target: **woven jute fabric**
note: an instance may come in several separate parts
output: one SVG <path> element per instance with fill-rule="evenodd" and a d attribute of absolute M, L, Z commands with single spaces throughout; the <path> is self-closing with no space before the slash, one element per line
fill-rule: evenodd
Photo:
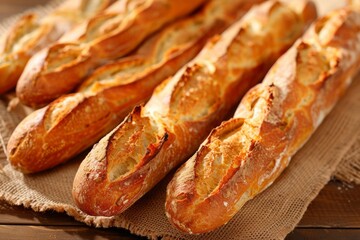
<path fill-rule="evenodd" d="M 360 134 L 358 134 L 354 144 L 352 146 L 347 153 L 346 153 L 341 162 L 338 166 L 334 175 L 338 179 L 344 182 L 350 183 L 360 184 Z"/>
<path fill-rule="evenodd" d="M 6 158 L 6 150 L 5 146 L 13 130 L 20 121 L 28 114 L 29 110 L 19 105 L 8 112 L 8 99 L 1 97 L 0 102 L 0 141 L 3 148 L 0 152 L 0 199 L 12 204 L 25 206 L 37 211 L 53 210 L 65 213 L 86 224 L 97 227 L 120 227 L 128 229 L 133 233 L 155 239 L 161 237 L 167 239 L 282 239 L 296 226 L 310 203 L 329 180 L 335 172 L 344 179 L 358 181 L 360 173 L 360 154 L 359 150 L 360 142 L 360 76 L 357 76 L 344 96 L 316 131 L 308 142 L 293 158 L 289 166 L 271 187 L 247 203 L 235 217 L 226 225 L 211 233 L 195 236 L 183 234 L 172 227 L 166 218 L 164 208 L 166 186 L 173 173 L 169 174 L 164 180 L 129 209 L 119 216 L 113 217 L 94 217 L 81 212 L 75 205 L 71 196 L 73 178 L 81 161 L 85 157 L 85 153 L 54 169 L 33 175 L 25 175 L 12 169 Z"/>

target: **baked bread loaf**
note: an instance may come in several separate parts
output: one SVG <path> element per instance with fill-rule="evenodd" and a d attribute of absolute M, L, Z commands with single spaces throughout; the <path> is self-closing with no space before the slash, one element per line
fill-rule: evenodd
<path fill-rule="evenodd" d="M 350 6 L 351 7 L 358 11 L 360 11 L 360 0 L 348 0 L 348 2 Z"/>
<path fill-rule="evenodd" d="M 277 62 L 269 72 L 263 82 L 249 91 L 240 104 L 233 118 L 224 122 L 218 127 L 214 129 L 196 153 L 178 170 L 168 186 L 166 201 L 166 213 L 170 221 L 179 229 L 188 233 L 205 233 L 226 224 L 241 208 L 248 201 L 272 184 L 289 163 L 293 155 L 303 146 L 343 94 L 360 66 L 360 15 L 348 9 L 343 9 L 331 13 L 317 21 L 299 41 L 284 55 Z"/>
<path fill-rule="evenodd" d="M 313 4 L 303 1 L 292 7 L 276 1 L 269 1 L 249 12 L 242 20 L 237 22 L 221 35 L 216 37 L 210 41 L 197 57 L 175 75 L 157 87 L 149 102 L 143 107 L 136 107 L 130 115 L 117 127 L 100 141 L 91 151 L 80 166 L 74 180 L 73 191 L 73 197 L 79 208 L 88 214 L 110 216 L 119 214 L 125 210 L 148 191 L 172 169 L 190 156 L 198 147 L 214 126 L 218 125 L 231 111 L 238 103 L 244 93 L 252 86 L 261 80 L 274 61 L 300 36 L 308 23 L 316 17 L 316 11 Z"/>
<path fill-rule="evenodd" d="M 31 58 L 19 80 L 16 90 L 18 98 L 26 105 L 33 107 L 43 106 L 62 95 L 71 91 L 80 84 L 83 79 L 93 70 L 109 61 L 114 60 L 130 52 L 136 47 L 148 36 L 168 23 L 193 11 L 202 4 L 206 0 L 179 1 L 175 0 L 124 0 L 116 2 L 103 12 L 104 13 L 89 20 L 82 28 L 74 30 L 76 32 L 67 34 L 66 41 L 63 38 L 60 43 L 54 45 L 39 52 Z M 68 41 L 75 38 L 75 41 Z"/>
<path fill-rule="evenodd" d="M 61 5 L 48 15 L 40 19 L 37 14 L 33 13 L 26 14 L 20 18 L 6 34 L 2 37 L 0 45 L 0 94 L 10 90 L 15 87 L 17 82 L 27 63 L 31 56 L 38 51 L 59 39 L 63 34 L 82 21 L 93 16 L 106 8 L 114 0 L 67 0 Z"/>
<path fill-rule="evenodd" d="M 204 45 L 207 39 L 215 34 L 223 31 L 245 13 L 255 1 L 250 2 L 242 0 L 213 0 L 208 2 L 202 10 L 193 16 L 177 21 L 162 30 L 144 43 L 135 54 L 125 57 L 114 63 L 103 66 L 94 72 L 80 87 L 77 93 L 66 95 L 56 100 L 44 108 L 36 111 L 31 114 L 16 128 L 11 137 L 8 146 L 9 158 L 12 165 L 26 173 L 41 171 L 55 166 L 60 163 L 64 162 L 93 144 L 119 124 L 134 107 L 148 99 L 157 85 L 172 75 L 196 55 Z"/>

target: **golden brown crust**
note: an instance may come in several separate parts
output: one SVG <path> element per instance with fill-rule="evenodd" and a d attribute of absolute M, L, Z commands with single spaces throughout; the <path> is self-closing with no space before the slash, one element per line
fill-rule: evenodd
<path fill-rule="evenodd" d="M 36 14 L 30 13 L 20 18 L 2 39 L 2 46 L 0 43 L 0 94 L 10 90 L 14 88 L 30 57 L 36 52 L 54 42 L 61 37 L 64 33 L 77 24 L 103 10 L 113 0 L 68 0 L 48 15 L 41 19 L 40 20 Z"/>
<path fill-rule="evenodd" d="M 47 49 L 45 56 L 41 57 L 42 62 L 38 56 L 34 56 L 29 62 L 23 74 L 19 80 L 16 91 L 19 98 L 24 104 L 34 107 L 43 106 L 60 96 L 71 91 L 81 83 L 81 82 L 91 71 L 109 61 L 114 60 L 130 52 L 136 47 L 149 35 L 158 30 L 166 24 L 191 12 L 202 4 L 205 0 L 182 1 L 172 0 L 125 0 L 116 2 L 112 5 L 103 13 L 98 15 L 90 20 L 80 28 L 74 29 L 75 33 L 70 33 L 62 39 L 60 43 Z M 71 38 L 75 41 L 68 42 Z"/>
<path fill-rule="evenodd" d="M 352 8 L 357 11 L 360 11 L 360 0 L 348 0 L 348 5 Z"/>
<path fill-rule="evenodd" d="M 136 108 L 132 114 L 114 130 L 100 141 L 92 150 L 80 166 L 74 180 L 73 191 L 74 200 L 83 211 L 93 215 L 104 215 L 109 216 L 119 214 L 130 206 L 150 189 L 172 169 L 192 154 L 213 127 L 220 123 L 237 103 L 243 94 L 263 77 L 267 70 L 279 55 L 289 47 L 302 32 L 306 25 L 302 19 L 302 15 L 292 10 L 285 5 L 272 1 L 266 3 L 256 10 L 250 12 L 243 20 L 236 23 L 220 36 L 213 39 L 196 58 L 174 76 L 158 86 L 149 102 L 143 107 Z"/>
<path fill-rule="evenodd" d="M 177 172 L 169 184 L 167 190 L 166 208 L 167 216 L 174 225 L 181 230 L 190 233 L 205 233 L 226 224 L 239 210 L 246 202 L 268 187 L 280 174 L 287 166 L 291 158 L 304 144 L 329 112 L 346 89 L 359 68 L 360 60 L 360 14 L 347 9 L 343 9 L 329 14 L 317 21 L 297 43 L 283 56 L 274 65 L 262 83 L 250 90 L 240 104 L 233 118 L 215 128 L 199 149 Z"/>
<path fill-rule="evenodd" d="M 47 107 L 46 114 L 42 115 L 41 122 L 32 128 L 27 129 L 22 127 L 17 128 L 12 135 L 8 146 L 10 162 L 23 172 L 35 172 L 47 169 L 67 160 L 84 149 L 89 147 L 121 122 L 134 106 L 147 100 L 156 86 L 163 80 L 172 75 L 199 52 L 209 37 L 224 30 L 247 10 L 250 6 L 242 1 L 226 0 L 215 0 L 206 5 L 203 10 L 195 15 L 176 22 L 170 25 L 144 43 L 135 54 L 99 68 L 81 85 L 77 93 L 61 97 Z M 38 113 L 34 112 L 24 121 L 31 122 L 39 121 Z M 26 137 L 30 137 L 37 143 L 30 146 L 21 142 L 27 142 Z M 64 152 L 61 156 L 54 154 L 53 150 L 56 146 L 56 152 Z M 73 143 L 79 139 L 82 139 L 81 145 Z M 36 56 L 41 58 L 41 53 Z"/>

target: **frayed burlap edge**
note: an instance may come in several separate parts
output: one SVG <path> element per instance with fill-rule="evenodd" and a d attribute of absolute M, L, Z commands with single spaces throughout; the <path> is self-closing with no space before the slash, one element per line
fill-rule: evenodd
<path fill-rule="evenodd" d="M 351 184 L 353 183 L 356 184 L 360 184 L 360 135 L 358 135 L 356 141 L 345 155 L 341 162 L 338 166 L 335 172 L 334 176 L 341 181 Z"/>
<path fill-rule="evenodd" d="M 60 213 L 64 213 L 72 217 L 76 220 L 85 224 L 91 227 L 102 228 L 107 228 L 114 227 L 127 229 L 131 233 L 140 236 L 146 237 L 150 239 L 158 239 L 162 237 L 158 235 L 155 231 L 146 230 L 138 225 L 125 221 L 114 223 L 116 221 L 112 218 L 100 217 L 96 217 L 88 216 L 84 217 L 80 210 L 75 209 L 71 206 L 66 206 L 47 204 L 43 204 L 42 202 L 26 200 L 17 198 L 10 194 L 0 195 L 0 201 L 4 201 L 11 205 L 18 206 L 22 206 L 30 209 L 36 212 L 41 212 L 54 211 Z M 167 239 L 175 239 L 170 235 L 166 235 Z"/>

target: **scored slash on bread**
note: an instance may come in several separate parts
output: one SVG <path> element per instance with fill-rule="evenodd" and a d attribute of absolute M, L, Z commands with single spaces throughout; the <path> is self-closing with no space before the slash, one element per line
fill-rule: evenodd
<path fill-rule="evenodd" d="M 79 85 L 88 74 L 96 68 L 110 61 L 114 60 L 127 54 L 133 50 L 148 36 L 161 28 L 165 25 L 177 19 L 190 13 L 203 4 L 206 0 L 179 1 L 175 0 L 122 0 L 114 3 L 102 13 L 89 20 L 80 27 L 75 29 L 73 33 L 68 33 L 59 43 L 44 49 L 31 58 L 19 80 L 16 90 L 17 95 L 21 102 L 32 107 L 38 107 L 43 106 L 54 100 L 62 95 L 71 91 Z"/>
<path fill-rule="evenodd" d="M 217 126 L 231 111 L 238 103 L 242 96 L 249 88 L 259 82 L 273 63 L 303 32 L 310 22 L 316 18 L 316 10 L 313 2 L 303 1 L 296 1 L 295 6 L 281 3 L 277 1 L 268 1 L 249 12 L 242 20 L 237 22 L 220 36 L 212 39 L 197 57 L 175 75 L 157 87 L 148 103 L 142 107 L 138 107 L 129 115 L 127 119 L 106 136 L 93 148 L 80 166 L 74 180 L 73 191 L 73 197 L 79 208 L 89 214 L 110 216 L 119 214 L 129 207 L 149 190 L 166 175 L 169 171 L 189 157 L 198 147 L 213 127 Z"/>
<path fill-rule="evenodd" d="M 39 18 L 35 13 L 30 13 L 22 16 L 6 34 L 2 38 L 2 42 L 0 45 L 0 94 L 8 91 L 15 87 L 17 82 L 27 63 L 33 54 L 54 42 L 73 27 L 83 21 L 97 14 L 106 8 L 114 0 L 67 0 L 53 11 L 43 18 Z"/>
<path fill-rule="evenodd" d="M 211 231 L 227 223 L 241 208 L 248 201 L 272 184 L 290 162 L 292 156 L 303 146 L 333 107 L 350 84 L 360 65 L 360 14 L 348 9 L 342 9 L 333 12 L 318 20 L 294 46 L 285 54 L 274 65 L 262 83 L 250 90 L 241 102 L 233 118 L 215 128 L 198 150 L 177 172 L 167 187 L 166 212 L 169 219 L 176 227 L 185 232 L 192 233 L 202 233 Z"/>
<path fill-rule="evenodd" d="M 23 172 L 30 173 L 41 171 L 55 166 L 69 159 L 89 147 L 119 124 L 135 105 L 142 103 L 150 97 L 155 87 L 165 79 L 173 74 L 196 55 L 205 44 L 207 39 L 217 33 L 221 32 L 232 23 L 242 16 L 256 1 L 250 2 L 242 0 L 212 0 L 199 12 L 192 16 L 173 23 L 149 39 L 139 48 L 135 54 L 125 57 L 114 63 L 105 65 L 94 72 L 79 88 L 77 93 L 63 96 L 53 102 L 43 109 L 35 111 L 20 123 L 11 136 L 8 146 L 9 158 L 11 164 Z"/>

